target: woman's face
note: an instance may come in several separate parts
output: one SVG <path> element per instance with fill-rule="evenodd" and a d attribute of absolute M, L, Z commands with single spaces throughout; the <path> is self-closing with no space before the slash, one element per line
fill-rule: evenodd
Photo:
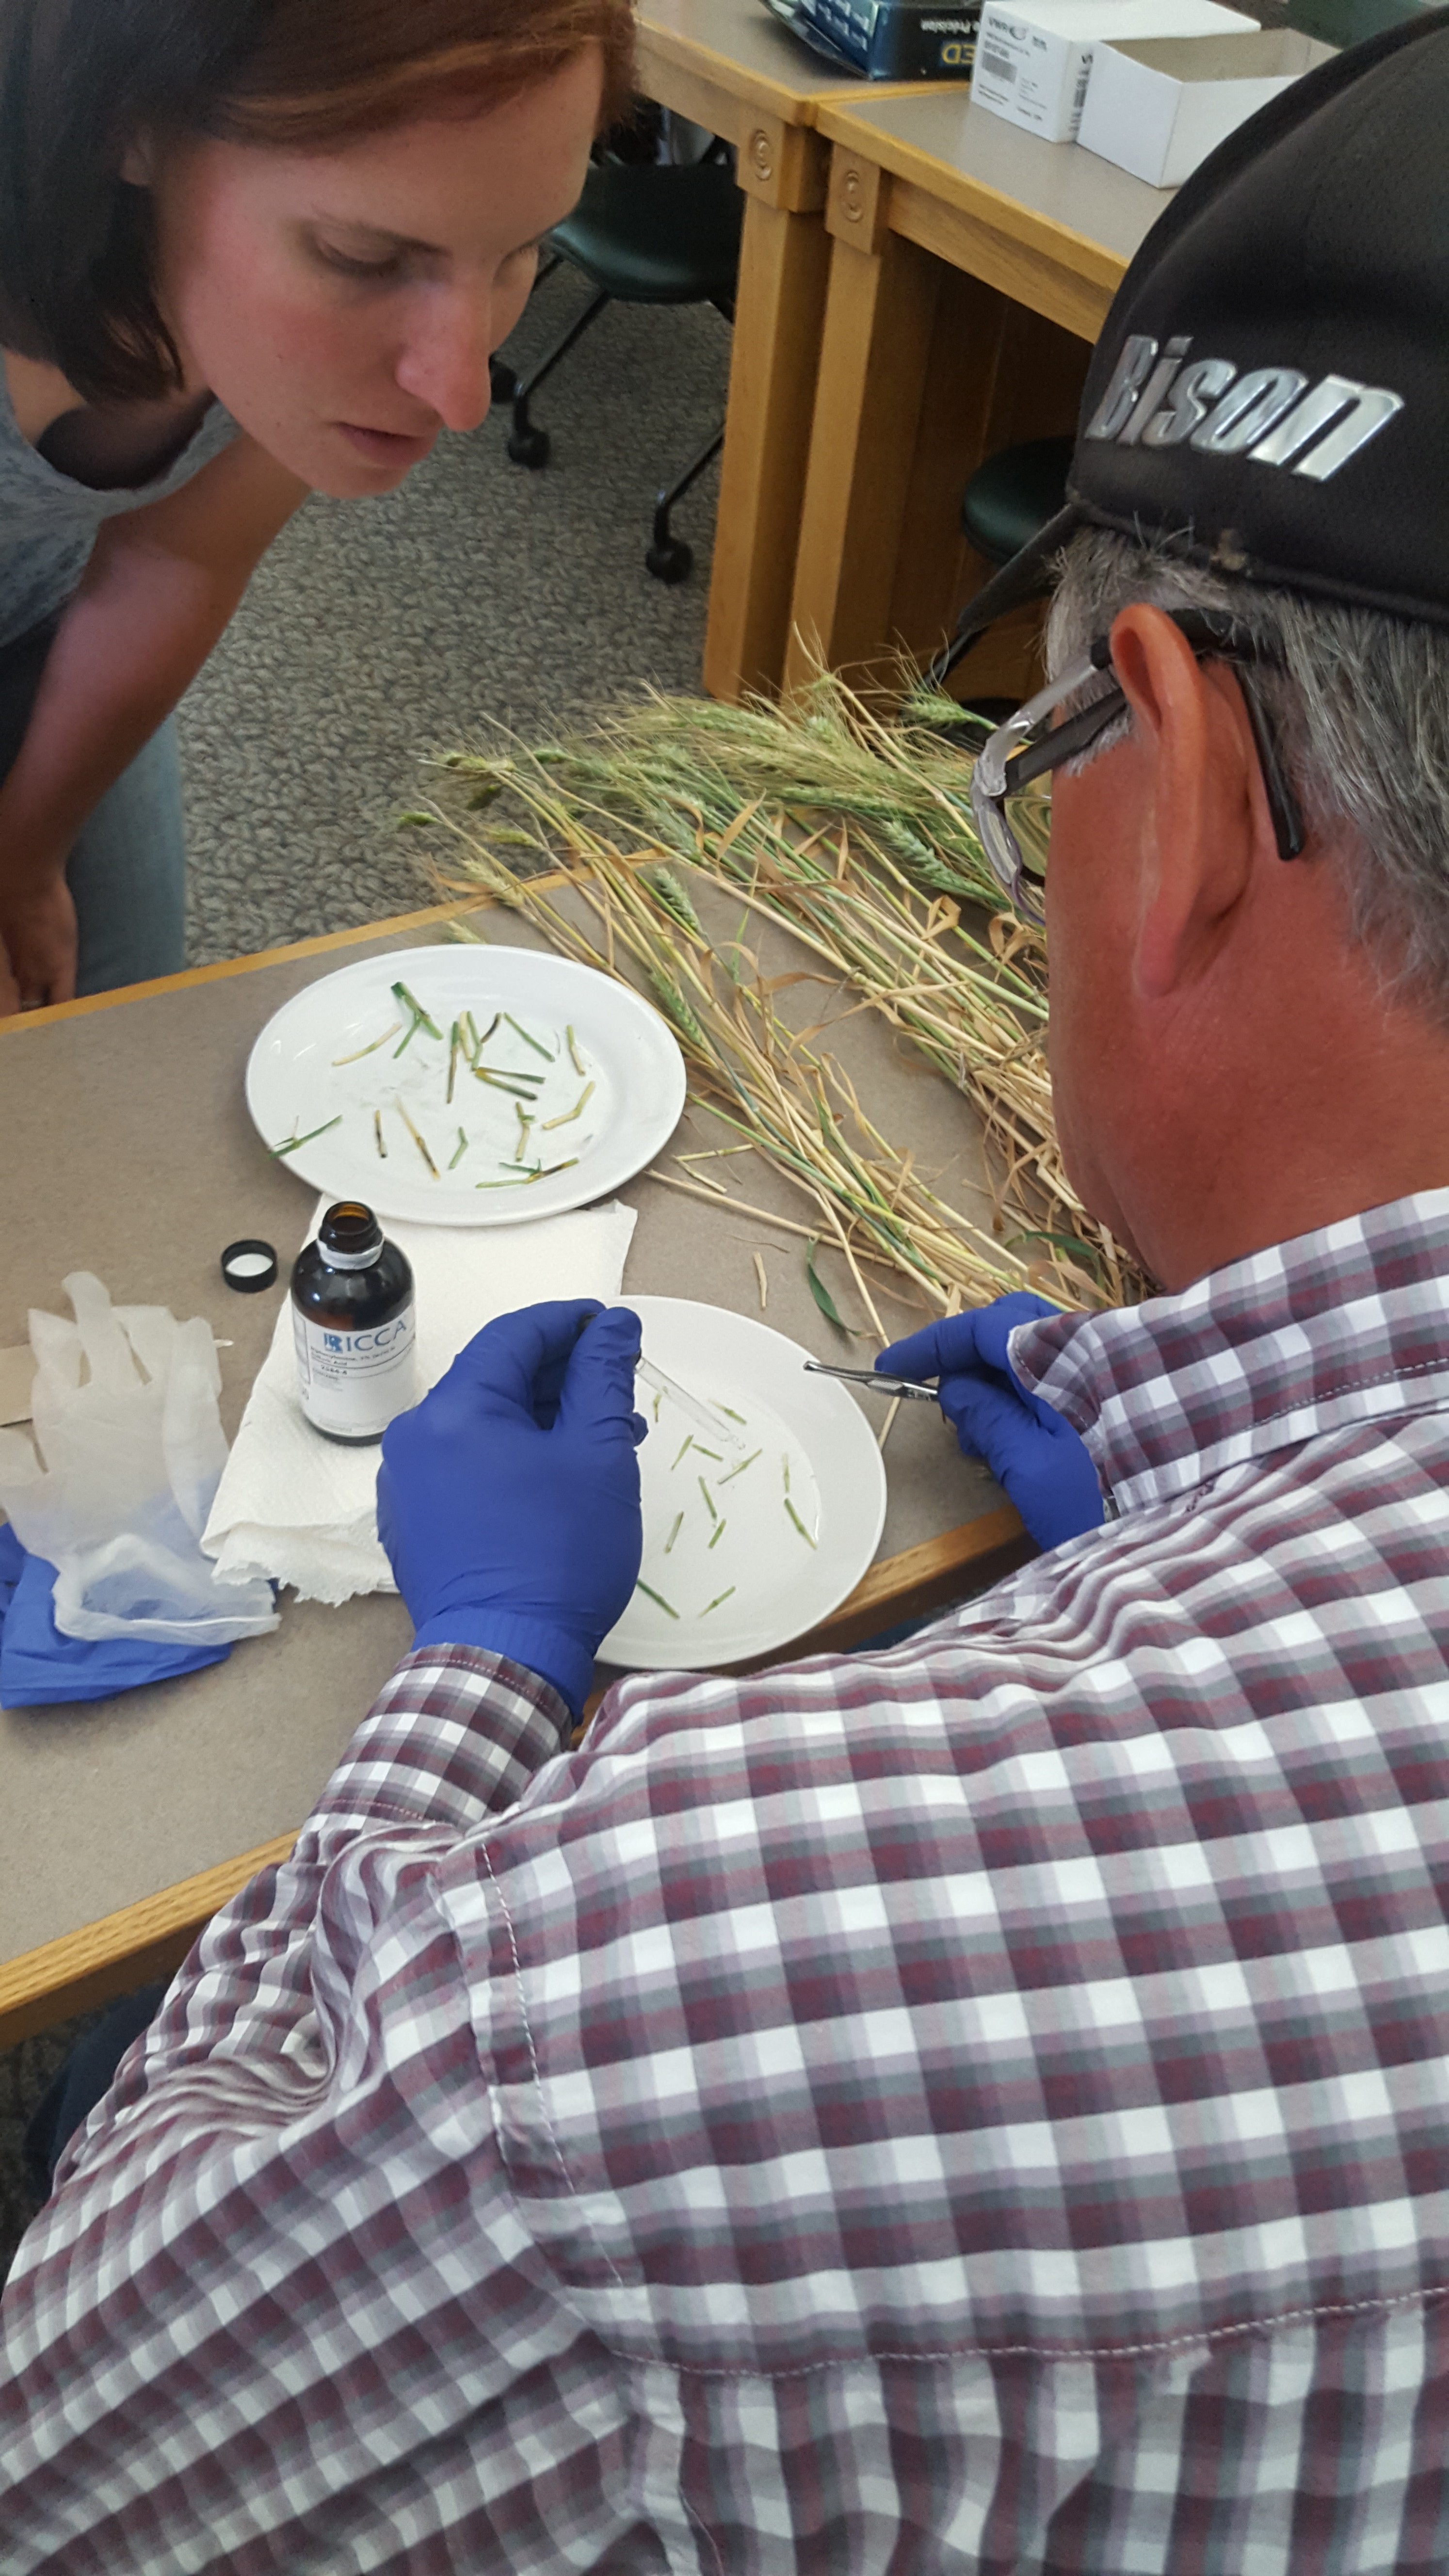
<path fill-rule="evenodd" d="M 346 498 L 390 492 L 431 449 L 441 428 L 474 430 L 489 409 L 489 358 L 518 320 L 534 277 L 539 239 L 574 206 L 582 187 L 601 100 L 602 60 L 591 46 L 546 81 L 483 113 L 418 120 L 324 153 L 193 139 L 167 150 L 149 179 L 156 199 L 159 303 L 180 347 L 189 389 L 210 389 L 263 448 L 313 488 Z"/>

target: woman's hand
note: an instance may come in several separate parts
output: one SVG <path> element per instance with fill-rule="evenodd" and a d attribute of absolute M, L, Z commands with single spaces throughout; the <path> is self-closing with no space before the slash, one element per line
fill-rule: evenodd
<path fill-rule="evenodd" d="M 18 886 L 0 879 L 0 1017 L 45 1004 L 68 1000 L 74 997 L 77 956 L 76 910 L 62 869 L 35 880 Z"/>
<path fill-rule="evenodd" d="M 77 923 L 64 875 L 65 859 L 87 819 L 175 706 L 225 629 L 261 556 L 306 495 L 306 486 L 243 435 L 168 497 L 105 521 L 77 591 L 59 619 L 21 746 L 0 788 L 0 1016 L 74 996 Z"/>
<path fill-rule="evenodd" d="M 69 1000 L 74 997 L 77 959 L 76 912 L 62 868 L 36 878 L 16 883 L 0 876 L 0 1018 L 37 1006 Z"/>

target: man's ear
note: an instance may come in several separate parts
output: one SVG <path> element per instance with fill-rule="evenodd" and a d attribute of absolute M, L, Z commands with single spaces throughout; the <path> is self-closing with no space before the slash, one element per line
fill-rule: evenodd
<path fill-rule="evenodd" d="M 1148 1000 L 1161 1000 L 1198 979 L 1215 957 L 1251 885 L 1254 868 L 1276 851 L 1252 734 L 1236 681 L 1226 664 L 1200 661 L 1165 611 L 1140 601 L 1122 610 L 1112 628 L 1112 662 L 1134 716 L 1138 748 L 1148 767 L 1149 789 L 1142 827 L 1141 896 L 1134 973 L 1137 988 Z"/>

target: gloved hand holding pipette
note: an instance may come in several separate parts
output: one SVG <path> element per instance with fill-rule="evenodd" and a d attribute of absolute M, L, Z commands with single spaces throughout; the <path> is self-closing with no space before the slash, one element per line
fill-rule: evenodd
<path fill-rule="evenodd" d="M 965 1453 L 983 1459 L 1040 1547 L 1046 1550 L 1101 1524 L 1105 1514 L 1097 1472 L 1079 1434 L 1047 1402 L 1026 1390 L 1010 1365 L 1007 1339 L 1016 1325 L 1059 1312 L 1050 1302 L 1026 1292 L 1014 1292 L 979 1309 L 944 1319 L 883 1349 L 876 1366 L 910 1378 L 938 1377 L 938 1400 Z"/>
<path fill-rule="evenodd" d="M 596 1648 L 621 1614 L 637 1578 L 643 1543 L 636 1448 L 647 1426 L 634 1409 L 634 1376 L 640 1348 L 640 1320 L 628 1309 L 580 1300 L 542 1304 L 498 1318 L 476 1335 L 421 1404 L 395 1420 L 384 1435 L 378 1483 L 378 1531 L 416 1629 L 415 1645 L 468 1644 L 507 1656 L 553 1683 L 577 1716 L 586 1697 Z"/>

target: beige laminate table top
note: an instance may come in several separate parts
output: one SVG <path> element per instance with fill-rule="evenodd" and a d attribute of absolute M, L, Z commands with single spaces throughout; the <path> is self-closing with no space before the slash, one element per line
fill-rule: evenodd
<path fill-rule="evenodd" d="M 1148 231 L 1171 202 L 1175 191 L 1153 189 L 1079 145 L 1047 143 L 971 102 L 964 86 L 939 85 L 873 95 L 868 91 L 821 101 L 816 120 L 820 131 L 961 214 L 975 216 L 1059 261 L 1068 256 L 1081 273 L 1113 289 Z"/>
<path fill-rule="evenodd" d="M 269 1341 L 291 1260 L 307 1229 L 313 1194 L 263 1149 L 245 1110 L 242 1079 L 251 1044 L 272 1013 L 299 988 L 355 958 L 441 936 L 435 919 L 423 927 L 396 925 L 332 955 L 303 952 L 67 1011 L 0 1029 L 0 1205 L 5 1211 L 5 1259 L 0 1274 L 0 1348 L 22 1342 L 30 1305 L 65 1312 L 60 1281 L 71 1269 L 93 1269 L 118 1302 L 168 1303 L 179 1317 L 204 1314 L 222 1339 L 223 1421 L 230 1436 Z M 0 1963 L 32 1952 L 297 1828 L 411 1632 L 397 1598 L 372 1596 L 331 1609 L 285 1597 L 279 1631 L 239 1645 L 222 1665 L 108 1701 L 0 1713 Z M 693 1200 L 643 1176 L 622 1193 L 640 1212 L 623 1286 L 759 1312 L 754 1252 L 767 1262 L 770 1324 L 831 1359 L 843 1344 L 812 1305 L 799 1238 L 725 1204 Z M 905 1134 L 947 1178 L 980 1170 L 968 1113 L 950 1087 L 900 1050 L 882 1023 L 860 1014 L 843 1019 L 834 1047 L 888 1133 Z M 890 1437 L 886 1558 L 1001 1508 L 985 1470 L 965 1464 L 935 1409 L 905 1405 Z M 255 1234 L 274 1243 L 282 1262 L 282 1282 L 259 1296 L 237 1296 L 222 1283 L 217 1258 L 227 1241 Z M 765 1172 L 741 1189 L 734 1163 L 736 1195 L 798 1215 L 792 1192 Z M 489 939 L 534 947 L 536 935 L 505 915 L 486 915 Z M 719 1141 L 692 1108 L 675 1149 Z M 807 985 L 812 1017 L 847 1005 Z M 882 1319 L 897 1333 L 914 1319 L 887 1304 Z"/>

